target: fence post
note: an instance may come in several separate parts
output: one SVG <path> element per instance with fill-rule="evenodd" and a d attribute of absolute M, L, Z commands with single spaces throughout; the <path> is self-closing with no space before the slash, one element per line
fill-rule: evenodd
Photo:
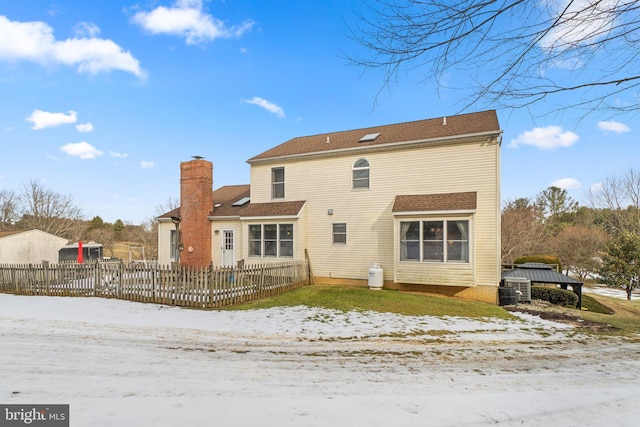
<path fill-rule="evenodd" d="M 50 296 L 50 292 L 49 271 L 49 261 L 45 260 L 44 259 L 42 263 L 43 267 L 43 281 L 45 282 L 46 286 L 46 294 Z"/>
<path fill-rule="evenodd" d="M 156 298 L 156 270 L 155 265 L 151 270 L 150 275 L 151 273 L 152 287 L 152 301 L 153 303 L 157 303 Z"/>
<path fill-rule="evenodd" d="M 116 286 L 116 296 L 118 299 L 122 299 L 122 283 L 123 267 L 123 263 L 121 259 L 118 266 L 118 278 Z"/>
<path fill-rule="evenodd" d="M 101 282 L 101 267 L 100 263 L 98 259 L 96 259 L 94 263 L 93 282 L 92 291 L 91 295 L 96 296 L 98 292 L 99 283 Z"/>
<path fill-rule="evenodd" d="M 17 292 L 18 290 L 16 276 L 16 272 L 15 267 L 12 267 L 11 270 L 11 280 L 13 288 L 15 293 L 19 293 Z"/>
<path fill-rule="evenodd" d="M 26 276 L 28 280 L 28 284 L 32 295 L 36 294 L 35 293 L 36 288 L 35 283 L 35 272 L 34 274 L 35 269 L 33 268 L 33 264 L 29 264 L 28 267 L 29 270 Z"/>

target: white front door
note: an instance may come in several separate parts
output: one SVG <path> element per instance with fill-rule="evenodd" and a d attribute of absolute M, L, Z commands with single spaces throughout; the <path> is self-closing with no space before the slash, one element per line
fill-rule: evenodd
<path fill-rule="evenodd" d="M 234 247 L 234 230 L 222 230 L 222 266 L 235 266 Z"/>

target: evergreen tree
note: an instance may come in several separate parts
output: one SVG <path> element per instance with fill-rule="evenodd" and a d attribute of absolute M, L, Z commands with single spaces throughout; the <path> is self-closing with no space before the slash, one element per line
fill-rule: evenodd
<path fill-rule="evenodd" d="M 631 294 L 633 289 L 639 285 L 640 271 L 640 235 L 629 232 L 621 232 L 608 242 L 602 258 L 602 266 L 599 272 L 605 284 L 612 287 L 622 288 L 626 291 L 628 300 L 631 300 Z"/>

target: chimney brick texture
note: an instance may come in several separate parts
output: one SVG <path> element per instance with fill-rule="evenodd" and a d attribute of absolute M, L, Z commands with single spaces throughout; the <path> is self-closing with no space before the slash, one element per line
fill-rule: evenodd
<path fill-rule="evenodd" d="M 212 248 L 211 224 L 208 216 L 213 207 L 213 164 L 205 160 L 199 159 L 181 163 L 180 188 L 181 242 L 185 248 L 180 254 L 180 264 L 184 265 L 205 267 L 211 264 Z"/>

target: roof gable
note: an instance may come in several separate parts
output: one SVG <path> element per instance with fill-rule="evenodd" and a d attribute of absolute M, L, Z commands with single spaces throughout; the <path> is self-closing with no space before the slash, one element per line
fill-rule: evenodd
<path fill-rule="evenodd" d="M 499 134 L 500 130 L 495 110 L 431 119 L 336 132 L 294 138 L 288 141 L 249 159 L 248 163 L 260 160 L 317 153 L 321 153 L 349 149 L 356 149 L 387 145 L 398 143 L 445 139 L 453 137 L 494 132 Z"/>

